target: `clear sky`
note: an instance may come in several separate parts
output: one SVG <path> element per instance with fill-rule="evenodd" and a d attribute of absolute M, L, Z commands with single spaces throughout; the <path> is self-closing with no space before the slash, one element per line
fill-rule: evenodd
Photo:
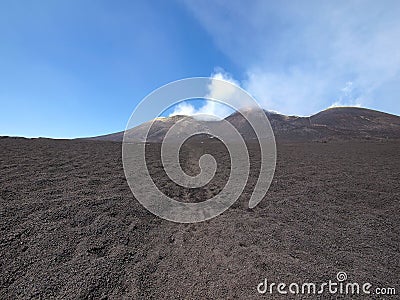
<path fill-rule="evenodd" d="M 194 76 L 214 76 L 233 81 L 249 91 L 264 108 L 287 114 L 310 115 L 331 106 L 354 105 L 371 108 L 399 115 L 400 109 L 400 1 L 174 1 L 131 1 L 59 0 L 24 1 L 2 0 L 0 6 L 0 135 L 63 137 L 94 136 L 123 130 L 135 105 L 154 89 L 171 81 Z M 185 104 L 175 109 L 175 113 L 205 111 L 217 114 L 223 114 L 218 107 L 206 104 L 202 107 Z"/>

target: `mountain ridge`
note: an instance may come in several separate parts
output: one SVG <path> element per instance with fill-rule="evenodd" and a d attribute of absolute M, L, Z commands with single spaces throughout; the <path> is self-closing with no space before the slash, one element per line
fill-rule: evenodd
<path fill-rule="evenodd" d="M 268 118 L 277 140 L 300 141 L 320 141 L 350 139 L 400 139 L 400 117 L 398 116 L 374 110 L 356 107 L 336 107 L 327 109 L 308 117 L 290 116 L 268 111 L 264 111 Z M 141 142 L 161 142 L 164 136 L 171 127 L 177 122 L 181 120 L 182 125 L 181 134 L 185 134 L 185 126 L 195 126 L 200 131 L 206 127 L 208 122 L 218 122 L 216 121 L 204 121 L 188 116 L 171 116 L 173 117 L 155 118 L 153 125 L 151 120 L 126 131 L 131 140 Z M 241 133 L 245 140 L 250 140 L 256 138 L 252 130 L 250 125 L 242 115 L 252 111 L 238 112 L 238 110 L 224 119 L 228 121 Z M 124 131 L 115 133 L 88 138 L 92 140 L 117 141 L 123 141 Z M 152 123 L 147 140 L 145 134 L 148 128 Z"/>

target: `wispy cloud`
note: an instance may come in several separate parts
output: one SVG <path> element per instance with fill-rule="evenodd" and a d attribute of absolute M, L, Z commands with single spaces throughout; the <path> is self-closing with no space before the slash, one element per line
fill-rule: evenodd
<path fill-rule="evenodd" d="M 360 107 L 362 106 L 360 102 L 358 102 L 360 99 L 354 95 L 354 86 L 353 82 L 349 81 L 345 85 L 341 90 L 340 88 L 341 94 L 339 98 L 339 99 L 330 105 L 329 108 L 336 107 L 342 107 L 347 106 Z"/>
<path fill-rule="evenodd" d="M 214 39 L 216 45 L 233 61 L 245 70 L 245 79 L 241 85 L 255 96 L 265 108 L 288 114 L 308 115 L 335 104 L 358 105 L 400 113 L 400 104 L 398 95 L 400 80 L 400 1 L 394 1 L 287 1 L 275 2 L 265 1 L 235 2 L 222 0 L 220 1 L 187 1 L 187 6 Z M 343 89 L 351 81 L 351 91 L 348 95 Z"/>

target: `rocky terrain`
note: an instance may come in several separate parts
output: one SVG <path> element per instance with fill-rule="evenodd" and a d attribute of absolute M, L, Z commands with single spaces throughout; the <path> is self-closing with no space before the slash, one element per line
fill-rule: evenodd
<path fill-rule="evenodd" d="M 350 282 L 369 282 L 374 287 L 395 287 L 399 294 L 400 254 L 400 164 L 399 117 L 362 109 L 332 109 L 308 118 L 287 117 L 274 114 L 270 119 L 278 134 L 276 171 L 271 187 L 259 205 L 253 209 L 248 209 L 248 200 L 258 176 L 259 156 L 257 144 L 248 141 L 252 169 L 245 190 L 236 203 L 221 215 L 208 221 L 194 224 L 178 224 L 158 218 L 146 210 L 133 196 L 125 179 L 121 158 L 121 143 L 112 141 L 31 139 L 6 137 L 0 138 L 0 299 L 281 299 L 278 294 L 259 295 L 256 286 L 266 278 L 271 282 L 324 282 L 335 280 L 337 272 L 346 272 Z M 213 154 L 219 166 L 215 178 L 202 188 L 186 189 L 175 184 L 167 178 L 160 161 L 160 143 L 150 143 L 147 148 L 148 168 L 155 182 L 164 193 L 177 200 L 193 202 L 204 201 L 219 192 L 226 182 L 230 163 L 226 149 L 219 141 L 193 139 L 186 142 L 181 153 L 182 168 L 190 175 L 198 172 L 198 158 L 205 153 Z M 244 131 L 246 125 L 238 115 L 232 115 L 229 120 Z M 312 295 L 309 299 L 336 299 L 336 295 Z"/>

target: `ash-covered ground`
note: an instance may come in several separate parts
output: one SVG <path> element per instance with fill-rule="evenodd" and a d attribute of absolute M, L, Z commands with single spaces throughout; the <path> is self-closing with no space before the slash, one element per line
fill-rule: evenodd
<path fill-rule="evenodd" d="M 121 143 L 95 141 L 1 138 L 0 143 L 0 299 L 51 299 L 258 299 L 263 298 L 257 291 L 257 285 L 266 278 L 272 282 L 323 282 L 336 279 L 338 271 L 346 272 L 350 282 L 369 282 L 375 287 L 397 287 L 400 273 L 400 141 L 356 141 L 277 143 L 278 158 L 275 176 L 264 200 L 254 210 L 246 208 L 252 185 L 257 179 L 257 146 L 249 145 L 253 167 L 248 185 L 241 197 L 233 206 L 221 215 L 209 221 L 193 224 L 178 224 L 161 219 L 148 212 L 133 196 L 126 182 L 121 162 Z M 224 147 L 217 144 L 188 144 L 182 151 L 183 170 L 196 174 L 198 158 L 209 145 L 220 167 L 214 179 L 205 188 L 192 190 L 181 188 L 168 181 L 157 159 L 159 148 L 157 144 L 149 145 L 149 167 L 155 181 L 164 192 L 174 198 L 192 202 L 204 201 L 223 188 L 229 168 L 229 158 Z M 277 293 L 265 297 L 280 298 Z M 330 294 L 324 294 L 319 298 L 328 299 Z"/>

